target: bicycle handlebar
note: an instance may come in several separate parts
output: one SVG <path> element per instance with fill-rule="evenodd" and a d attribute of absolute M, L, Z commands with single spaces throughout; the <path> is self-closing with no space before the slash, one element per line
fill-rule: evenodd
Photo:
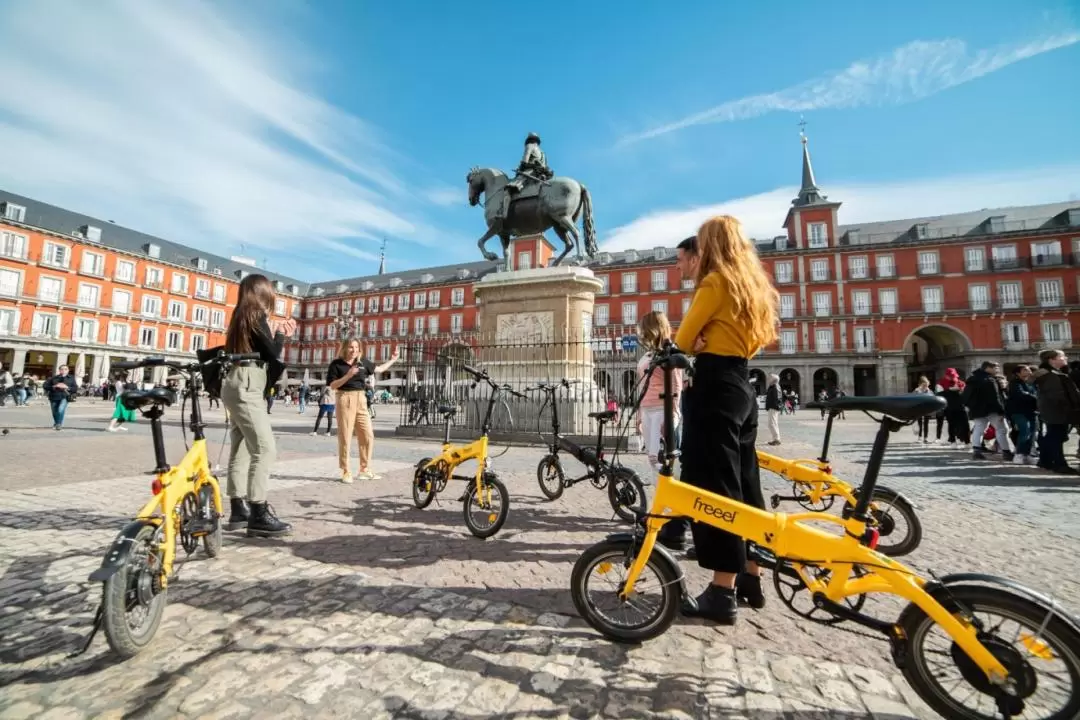
<path fill-rule="evenodd" d="M 167 367 L 180 371 L 191 371 L 205 365 L 209 365 L 217 363 L 233 363 L 252 360 L 258 360 L 262 357 L 257 353 L 237 353 L 229 354 L 224 352 L 203 363 L 182 363 L 169 361 L 162 357 L 151 357 L 136 361 L 116 361 L 111 364 L 112 369 L 127 370 L 151 367 Z"/>

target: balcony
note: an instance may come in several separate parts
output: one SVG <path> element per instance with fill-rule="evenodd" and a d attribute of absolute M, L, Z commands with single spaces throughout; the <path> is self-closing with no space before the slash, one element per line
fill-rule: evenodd
<path fill-rule="evenodd" d="M 1061 307 L 1063 304 L 1063 297 L 1059 294 L 1040 294 L 1037 298 L 1037 303 L 1040 308 L 1048 308 Z"/>
<path fill-rule="evenodd" d="M 160 291 L 164 289 L 163 282 L 159 280 L 156 281 L 152 280 L 148 280 L 144 283 L 144 287 L 150 289 L 158 290 Z"/>
<path fill-rule="evenodd" d="M 896 277 L 896 272 L 895 267 L 889 268 L 883 268 L 879 267 L 875 269 L 875 278 L 880 279 L 890 279 Z"/>
<path fill-rule="evenodd" d="M 1024 306 L 1019 300 L 1013 299 L 1006 299 L 1004 300 L 997 300 L 996 307 L 1002 310 L 1015 310 L 1020 309 Z"/>
<path fill-rule="evenodd" d="M 809 282 L 814 283 L 831 282 L 831 273 L 826 270 L 825 272 L 821 272 L 811 273 L 809 280 Z"/>
<path fill-rule="evenodd" d="M 1059 267 L 1066 265 L 1066 260 L 1064 256 L 1060 254 L 1055 254 L 1049 255 L 1042 254 L 1030 256 L 1030 265 L 1033 269 Z"/>
<path fill-rule="evenodd" d="M 920 276 L 932 276 L 941 274 L 940 264 L 924 264 L 920 263 L 917 269 L 917 274 Z"/>
<path fill-rule="evenodd" d="M 1019 258 L 1013 257 L 1011 258 L 992 258 L 990 262 L 993 270 L 998 271 L 1006 271 L 1020 269 L 1024 264 Z"/>
<path fill-rule="evenodd" d="M 975 312 L 987 312 L 991 310 L 991 304 L 989 300 L 979 300 L 975 301 L 969 301 L 969 309 Z"/>
<path fill-rule="evenodd" d="M 848 274 L 850 280 L 865 280 L 870 278 L 869 270 L 865 268 L 850 268 Z"/>

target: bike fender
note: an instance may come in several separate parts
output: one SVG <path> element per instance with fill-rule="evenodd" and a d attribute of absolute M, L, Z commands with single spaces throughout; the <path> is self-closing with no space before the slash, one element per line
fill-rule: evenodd
<path fill-rule="evenodd" d="M 660 543 L 655 542 L 652 555 L 659 557 L 662 562 L 668 564 L 677 578 L 683 595 L 687 595 L 686 579 L 683 570 L 671 551 Z M 636 547 L 641 545 L 643 539 L 639 534 L 625 533 L 619 533 L 609 534 L 606 539 L 615 542 L 625 542 Z"/>
<path fill-rule="evenodd" d="M 906 495 L 890 487 L 880 486 L 879 484 L 878 489 L 887 490 L 895 494 L 898 500 L 903 502 L 910 506 L 913 509 L 918 509 L 918 506 Z M 859 492 L 857 489 L 856 494 Z"/>
<path fill-rule="evenodd" d="M 924 589 L 928 593 L 953 585 L 967 583 L 979 583 L 995 586 L 1015 593 L 1039 605 L 1049 613 L 1053 613 L 1080 633 L 1080 620 L 1068 613 L 1060 603 L 1045 595 L 1020 583 L 1010 579 L 981 573 L 959 573 L 942 576 L 927 583 Z"/>
<path fill-rule="evenodd" d="M 143 527 L 149 524 L 142 521 L 132 521 L 118 535 L 106 554 L 100 567 L 89 576 L 89 582 L 104 582 L 114 575 L 126 563 L 131 551 L 134 540 Z"/>

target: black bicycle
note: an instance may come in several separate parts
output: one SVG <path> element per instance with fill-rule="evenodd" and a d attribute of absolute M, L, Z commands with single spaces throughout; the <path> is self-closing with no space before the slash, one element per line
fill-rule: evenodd
<path fill-rule="evenodd" d="M 540 462 L 537 469 L 538 483 L 543 494 L 550 500 L 556 500 L 562 495 L 565 489 L 586 480 L 599 490 L 607 489 L 609 501 L 616 515 L 625 522 L 634 523 L 638 516 L 646 512 L 647 500 L 644 485 L 636 473 L 631 469 L 606 459 L 603 445 L 605 425 L 617 418 L 617 411 L 589 412 L 588 417 L 597 420 L 598 428 L 595 447 L 582 447 L 560 434 L 557 396 L 559 389 L 568 389 L 581 381 L 564 379 L 551 383 L 542 382 L 532 387 L 526 388 L 526 392 L 536 391 L 545 394 L 544 402 L 552 407 L 552 436 L 548 454 Z M 559 454 L 561 450 L 569 453 L 586 467 L 586 474 L 572 479 L 566 475 Z"/>

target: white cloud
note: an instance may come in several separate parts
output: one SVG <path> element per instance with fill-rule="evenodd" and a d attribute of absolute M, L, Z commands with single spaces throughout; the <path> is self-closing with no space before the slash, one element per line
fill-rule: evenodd
<path fill-rule="evenodd" d="M 467 206 L 467 191 L 463 183 L 462 188 L 452 188 L 448 186 L 443 186 L 429 190 L 423 195 L 427 200 L 433 204 L 446 207 L 453 206 Z"/>
<path fill-rule="evenodd" d="M 980 176 L 972 175 L 873 184 L 861 183 L 843 183 L 827 189 L 828 199 L 842 203 L 838 221 L 844 225 L 965 212 L 988 208 L 1066 201 L 1080 193 L 1080 166 L 1072 165 Z M 706 219 L 721 214 L 730 214 L 740 219 L 751 237 L 765 240 L 785 233 L 781 226 L 798 188 L 792 186 L 709 205 L 653 212 L 613 230 L 601 243 L 602 250 L 612 251 L 670 246 L 695 232 Z"/>
<path fill-rule="evenodd" d="M 987 75 L 1019 61 L 1080 42 L 1080 32 L 1072 31 L 1029 42 L 973 51 L 962 40 L 914 41 L 876 58 L 857 61 L 845 69 L 774 92 L 750 96 L 726 102 L 704 111 L 621 138 L 618 145 L 626 145 L 654 138 L 693 126 L 750 119 L 775 111 L 800 112 L 832 108 L 845 108 L 902 104 L 918 100 Z"/>
<path fill-rule="evenodd" d="M 249 25 L 234 23 L 214 5 L 193 0 L 182 3 L 155 3 L 138 0 L 59 1 L 5 4 L 0 14 L 0 67 L 4 68 L 5 86 L 0 98 L 0 185 L 10 190 L 228 255 L 223 245 L 243 244 L 278 256 L 311 260 L 319 266 L 337 253 L 372 260 L 372 246 L 386 234 L 427 245 L 433 240 L 418 236 L 405 183 L 386 167 L 395 157 L 372 127 L 305 91 L 289 75 L 281 50 L 298 51 L 284 39 L 256 34 Z"/>

